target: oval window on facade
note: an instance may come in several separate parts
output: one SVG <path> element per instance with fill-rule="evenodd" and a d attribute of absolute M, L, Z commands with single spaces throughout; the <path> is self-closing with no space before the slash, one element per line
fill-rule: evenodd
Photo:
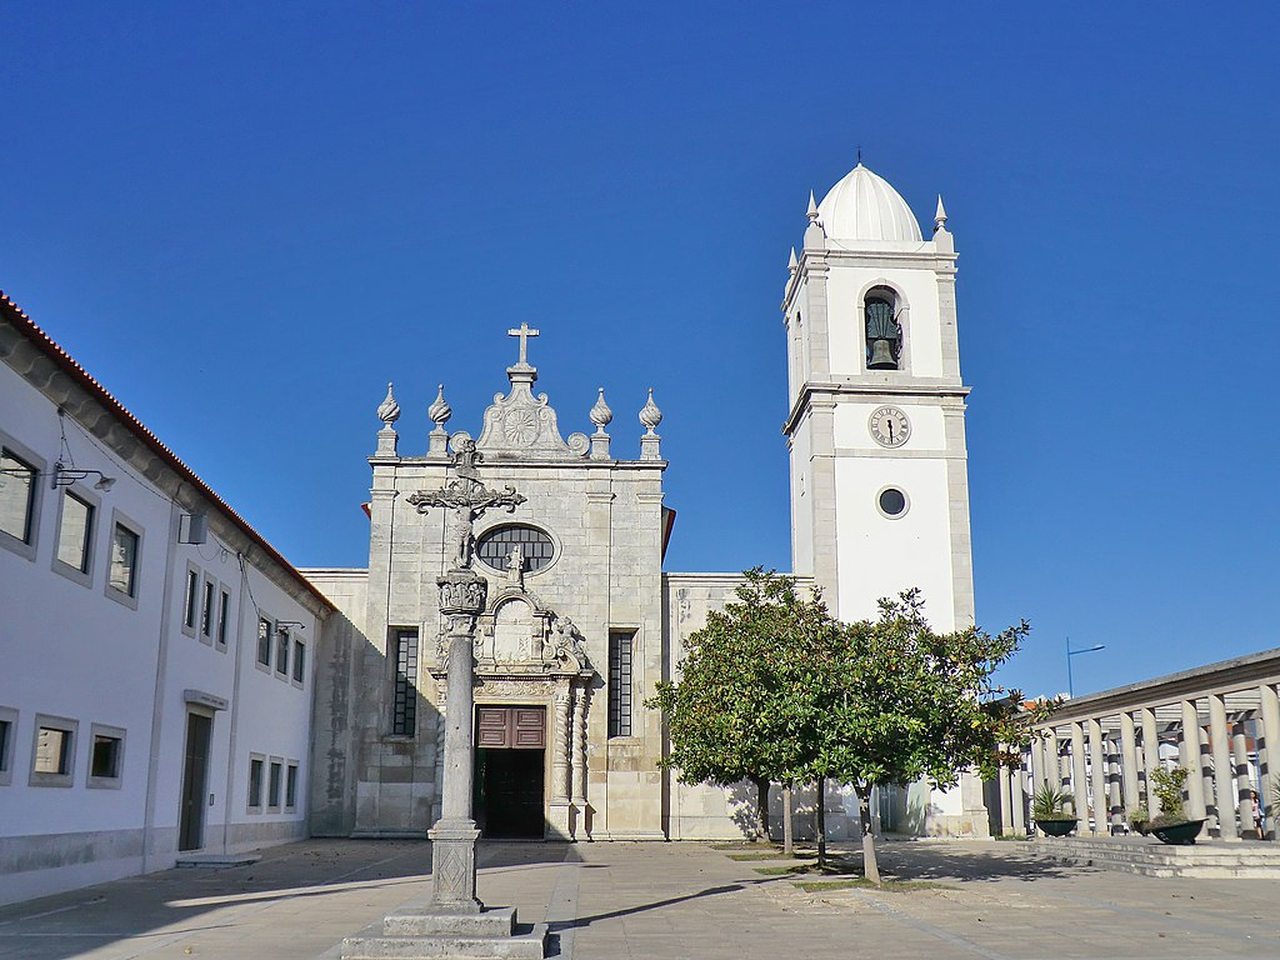
<path fill-rule="evenodd" d="M 523 558 L 523 568 L 525 572 L 536 572 L 548 566 L 554 558 L 554 542 L 547 533 L 535 527 L 515 524 L 493 528 L 483 533 L 476 540 L 476 555 L 488 567 L 503 572 L 508 570 L 513 548 L 519 545 Z"/>
<path fill-rule="evenodd" d="M 898 518 L 906 512 L 908 505 L 907 497 L 903 491 L 895 487 L 887 487 L 879 492 L 877 499 L 877 505 L 881 513 L 888 518 Z"/>

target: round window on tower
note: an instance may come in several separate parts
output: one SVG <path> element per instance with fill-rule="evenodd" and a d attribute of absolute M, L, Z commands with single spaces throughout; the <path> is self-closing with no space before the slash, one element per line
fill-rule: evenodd
<path fill-rule="evenodd" d="M 898 519 L 905 515 L 909 507 L 909 501 L 905 493 L 897 487 L 890 486 L 884 488 L 877 493 L 876 504 L 879 512 L 888 519 Z"/>
<path fill-rule="evenodd" d="M 549 566 L 555 558 L 555 545 L 550 535 L 539 528 L 521 524 L 508 524 L 489 529 L 480 534 L 476 541 L 476 554 L 482 563 L 499 572 L 506 572 L 509 567 L 513 549 L 518 546 L 523 560 L 523 568 L 525 573 L 535 573 Z"/>

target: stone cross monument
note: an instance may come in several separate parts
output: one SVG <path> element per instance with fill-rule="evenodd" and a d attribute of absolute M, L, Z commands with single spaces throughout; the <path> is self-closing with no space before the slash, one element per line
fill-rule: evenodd
<path fill-rule="evenodd" d="M 453 460 L 455 477 L 443 489 L 413 493 L 407 500 L 422 514 L 434 506 L 451 511 L 449 530 L 452 553 L 450 569 L 438 579 L 439 607 L 445 626 L 448 657 L 443 789 L 441 818 L 429 832 L 432 843 L 432 909 L 443 913 L 476 914 L 484 908 L 476 896 L 475 846 L 479 833 L 472 815 L 472 792 L 474 761 L 473 724 L 474 640 L 477 617 L 484 611 L 488 582 L 472 568 L 474 549 L 474 524 L 487 510 L 501 508 L 511 512 L 527 499 L 508 485 L 501 492 L 487 488 L 480 478 L 475 463 L 483 457 L 477 452 L 475 442 L 466 436 L 455 438 Z"/>

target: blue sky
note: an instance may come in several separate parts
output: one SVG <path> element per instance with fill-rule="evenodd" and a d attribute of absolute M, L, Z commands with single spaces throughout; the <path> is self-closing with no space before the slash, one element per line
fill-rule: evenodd
<path fill-rule="evenodd" d="M 1280 118 L 1274 8 L 1214 16 L 1191 6 L 1075 5 L 1045 17 L 1039 5 L 696 4 L 64 4 L 1 6 L 0 112 L 7 146 L 0 154 L 0 285 L 298 564 L 363 565 L 368 464 L 386 380 L 396 381 L 403 452 L 423 449 L 435 384 L 444 381 L 457 427 L 474 430 L 515 349 L 503 331 L 525 319 L 544 332 L 530 349 L 565 433 L 582 428 L 599 384 L 614 408 L 614 450 L 634 456 L 641 429 L 635 417 L 651 384 L 664 411 L 669 503 L 681 513 L 667 569 L 788 568 L 784 340 L 778 313 L 789 245 L 800 242 L 808 190 L 821 193 L 852 166 L 858 146 L 926 222 L 941 191 L 961 256 L 958 295 L 963 374 L 973 388 L 968 425 L 978 615 L 992 629 L 1025 615 L 1035 632 L 1006 678 L 1036 693 L 1065 689 L 1064 638 L 1109 649 L 1075 660 L 1078 693 L 1277 644 L 1276 392 Z"/>

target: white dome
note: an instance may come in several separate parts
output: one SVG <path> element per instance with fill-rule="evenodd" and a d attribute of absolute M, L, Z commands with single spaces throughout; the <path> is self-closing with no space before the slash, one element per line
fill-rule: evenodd
<path fill-rule="evenodd" d="M 860 163 L 832 187 L 818 206 L 819 216 L 828 237 L 838 241 L 919 241 L 923 239 L 918 222 L 905 201 L 890 184 Z"/>

